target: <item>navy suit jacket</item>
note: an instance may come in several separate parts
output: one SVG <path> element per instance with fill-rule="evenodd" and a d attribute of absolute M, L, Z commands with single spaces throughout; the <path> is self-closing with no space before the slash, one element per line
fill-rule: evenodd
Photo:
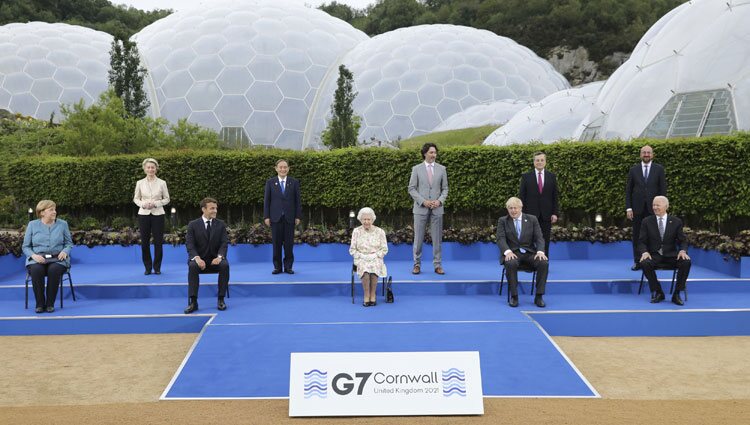
<path fill-rule="evenodd" d="M 279 222 L 283 217 L 287 223 L 294 223 L 295 219 L 302 219 L 300 187 L 299 181 L 289 176 L 286 177 L 285 192 L 282 194 L 278 176 L 276 176 L 267 180 L 264 193 L 264 219 L 269 219 L 274 223 Z"/>
<path fill-rule="evenodd" d="M 648 251 L 652 256 L 662 250 L 662 256 L 667 257 L 676 257 L 680 250 L 688 251 L 687 239 L 683 231 L 683 223 L 680 218 L 668 214 L 665 229 L 664 238 L 662 239 L 659 234 L 657 218 L 655 215 L 650 215 L 643 220 L 641 229 L 639 234 L 638 253 L 639 256 Z"/>
<path fill-rule="evenodd" d="M 188 261 L 192 260 L 195 256 L 199 256 L 205 261 L 211 261 L 219 255 L 226 258 L 228 243 L 228 237 L 226 228 L 224 222 L 218 219 L 213 219 L 211 233 L 209 240 L 202 217 L 192 221 L 188 225 L 186 236 L 186 246 L 188 253 Z"/>
<path fill-rule="evenodd" d="M 654 197 L 661 195 L 666 197 L 667 187 L 664 167 L 652 161 L 649 170 L 648 181 L 644 180 L 643 173 L 642 164 L 640 163 L 630 168 L 626 185 L 626 209 L 632 209 L 635 214 L 642 214 L 645 208 L 649 213 L 653 213 L 652 204 Z"/>
<path fill-rule="evenodd" d="M 543 221 L 550 222 L 552 215 L 559 216 L 558 193 L 557 183 L 555 174 L 544 169 L 544 183 L 541 195 L 538 190 L 537 175 L 536 169 L 531 171 L 522 175 L 520 187 L 520 198 L 523 203 L 523 212 L 537 217 Z"/>

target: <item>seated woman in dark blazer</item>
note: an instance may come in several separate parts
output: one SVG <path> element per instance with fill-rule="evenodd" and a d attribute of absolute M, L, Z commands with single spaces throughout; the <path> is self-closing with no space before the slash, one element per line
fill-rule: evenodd
<path fill-rule="evenodd" d="M 62 276 L 70 266 L 69 254 L 73 246 L 70 232 L 67 222 L 56 218 L 56 204 L 50 200 L 41 200 L 36 207 L 36 213 L 39 219 L 30 221 L 27 227 L 22 247 L 26 260 L 26 267 L 31 277 L 36 301 L 36 313 L 49 312 L 54 312 L 54 305 L 58 288 L 61 282 Z M 46 298 L 45 297 L 45 276 L 47 277 Z"/>

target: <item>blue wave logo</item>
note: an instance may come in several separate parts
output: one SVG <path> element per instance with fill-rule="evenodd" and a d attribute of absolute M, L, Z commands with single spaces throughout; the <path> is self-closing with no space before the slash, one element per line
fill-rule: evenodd
<path fill-rule="evenodd" d="M 304 373 L 304 398 L 307 399 L 312 397 L 327 398 L 327 373 L 316 369 L 311 370 L 311 371 Z"/>
<path fill-rule="evenodd" d="M 455 395 L 466 397 L 465 372 L 456 368 L 451 368 L 451 369 L 442 371 L 442 392 L 444 397 L 449 397 Z"/>

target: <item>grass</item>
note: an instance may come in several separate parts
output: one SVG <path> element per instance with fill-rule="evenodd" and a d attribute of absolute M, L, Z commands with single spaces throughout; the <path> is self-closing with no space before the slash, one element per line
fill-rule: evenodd
<path fill-rule="evenodd" d="M 399 142 L 399 147 L 403 149 L 416 148 L 420 148 L 424 143 L 431 142 L 437 144 L 440 148 L 458 146 L 477 145 L 481 145 L 487 136 L 497 129 L 499 126 L 491 125 L 480 127 L 463 129 L 432 133 L 403 140 Z"/>

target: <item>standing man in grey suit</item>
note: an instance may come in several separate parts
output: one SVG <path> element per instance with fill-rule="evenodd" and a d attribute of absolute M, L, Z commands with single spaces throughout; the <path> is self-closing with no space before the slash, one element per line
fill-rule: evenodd
<path fill-rule="evenodd" d="M 536 216 L 539 222 L 545 242 L 544 249 L 546 255 L 549 256 L 549 250 L 551 230 L 552 224 L 556 223 L 559 215 L 558 188 L 555 174 L 546 170 L 546 154 L 542 152 L 536 152 L 533 157 L 534 170 L 524 173 L 521 178 L 520 191 L 520 198 L 523 203 L 523 209 L 525 213 Z"/>
<path fill-rule="evenodd" d="M 646 145 L 641 148 L 640 153 L 641 163 L 633 166 L 629 171 L 626 187 L 625 201 L 627 218 L 633 221 L 633 230 L 632 235 L 634 264 L 630 270 L 637 270 L 641 268 L 638 246 L 641 226 L 643 219 L 653 214 L 652 205 L 655 196 L 666 196 L 667 187 L 664 167 L 652 161 L 654 156 L 652 147 Z"/>
<path fill-rule="evenodd" d="M 496 240 L 501 253 L 500 260 L 505 267 L 508 280 L 510 295 L 509 306 L 518 307 L 518 294 L 517 290 L 519 265 L 531 266 L 537 271 L 536 280 L 536 294 L 534 302 L 538 307 L 542 308 L 546 305 L 543 299 L 548 272 L 548 259 L 543 251 L 544 245 L 544 240 L 539 222 L 535 216 L 522 213 L 523 203 L 519 198 L 511 197 L 506 203 L 508 214 L 498 219 Z"/>
<path fill-rule="evenodd" d="M 418 275 L 421 271 L 421 264 L 422 248 L 427 222 L 430 222 L 430 232 L 433 248 L 433 264 L 435 273 L 443 275 L 444 271 L 441 262 L 441 247 L 444 209 L 443 205 L 448 195 L 448 183 L 446 167 L 435 162 L 438 152 L 437 146 L 433 143 L 425 143 L 420 151 L 424 162 L 413 167 L 408 187 L 408 192 L 414 201 L 413 207 L 414 221 L 414 238 L 413 251 L 414 265 L 412 273 Z"/>

